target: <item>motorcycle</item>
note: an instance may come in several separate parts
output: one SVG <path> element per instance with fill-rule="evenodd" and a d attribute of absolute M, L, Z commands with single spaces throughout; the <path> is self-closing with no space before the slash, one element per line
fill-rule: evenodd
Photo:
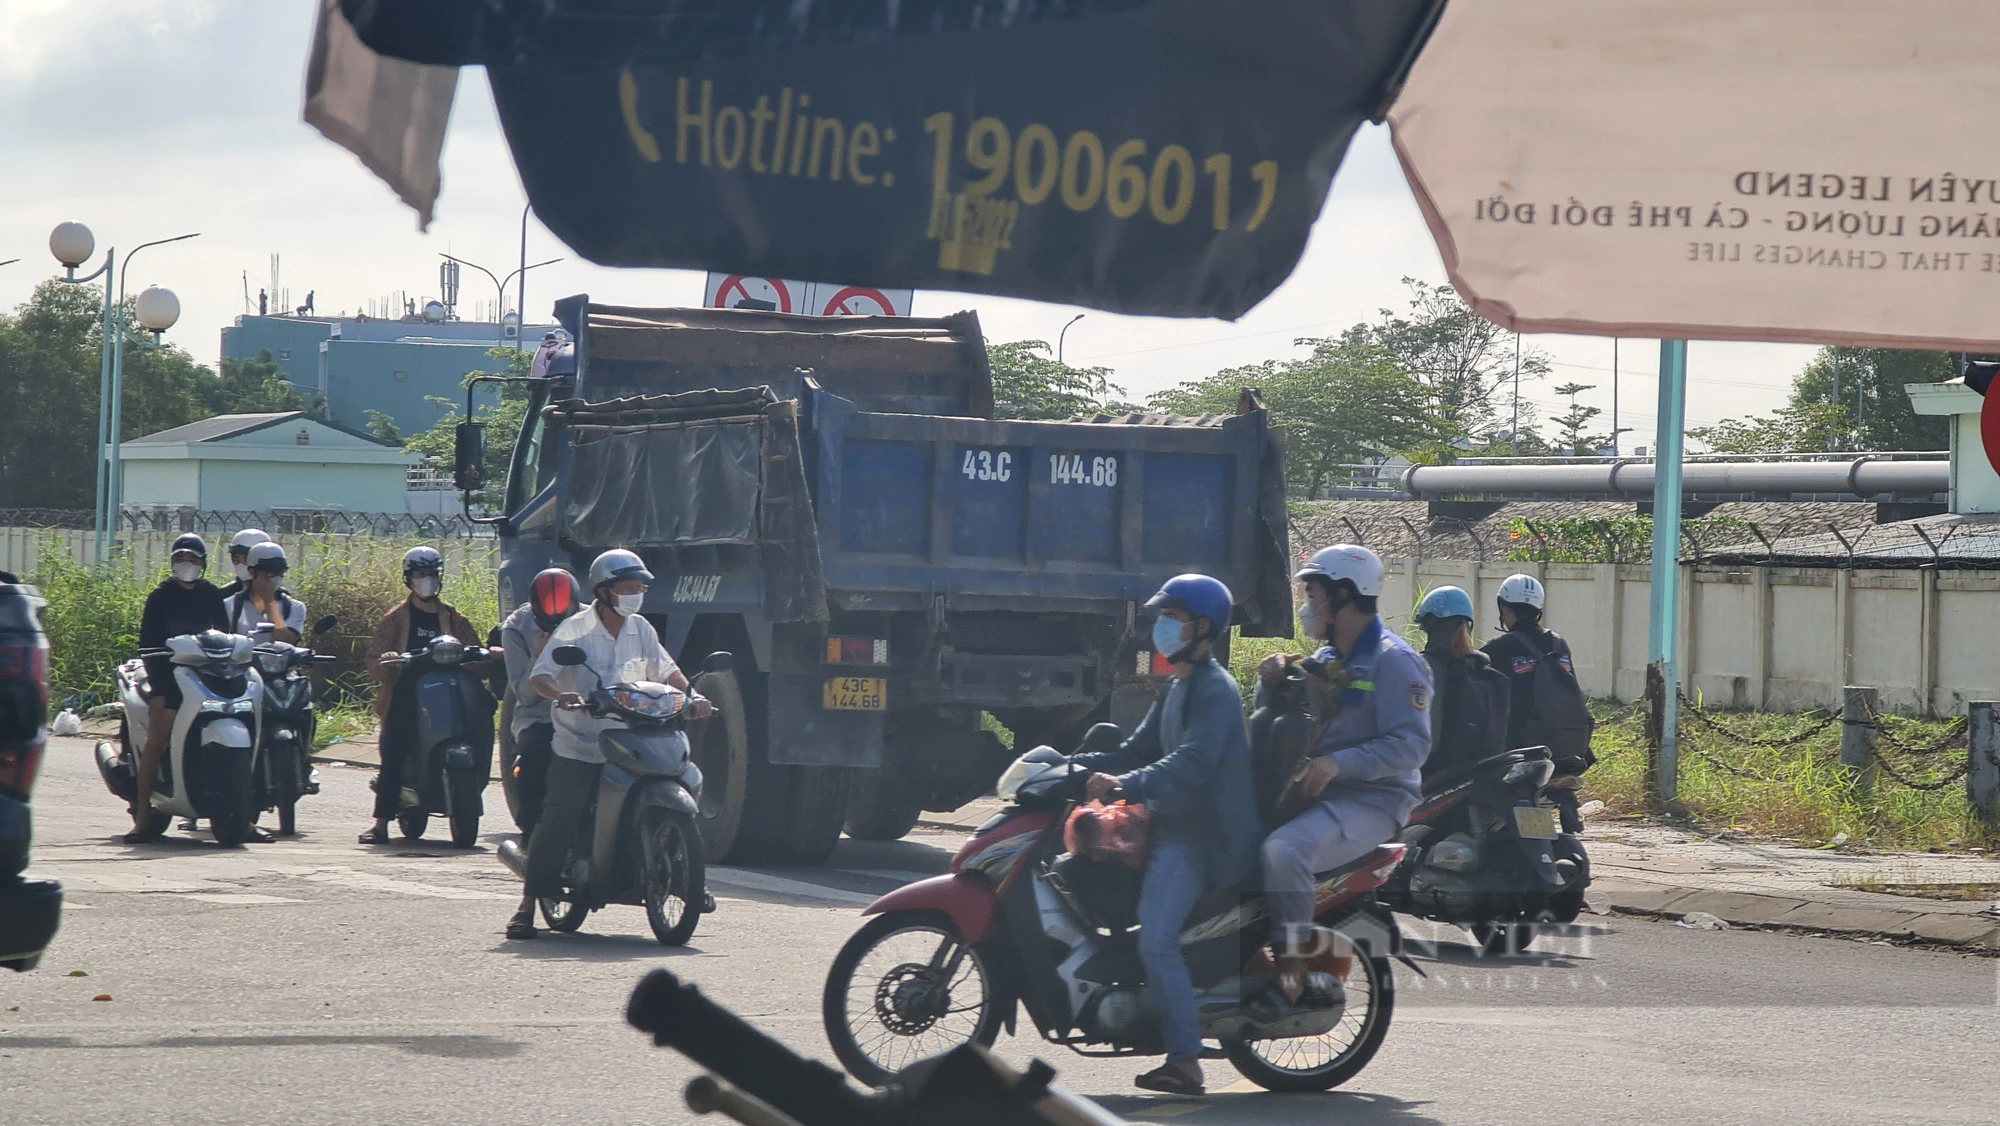
<path fill-rule="evenodd" d="M 109 791 L 129 803 L 135 801 L 138 764 L 148 733 L 152 688 L 143 661 L 148 658 L 169 657 L 182 697 L 150 797 L 147 826 L 155 833 L 165 832 L 176 815 L 191 820 L 206 817 L 217 842 L 232 846 L 244 842 L 257 815 L 254 774 L 257 721 L 264 684 L 252 664 L 253 638 L 211 630 L 169 638 L 163 648 L 144 651 L 118 668 L 117 683 L 123 715 L 117 744 L 102 740 L 95 747 L 96 764 Z"/>
<path fill-rule="evenodd" d="M 903 1064 L 969 1042 L 989 1047 L 1022 1005 L 1044 1038 L 1088 1055 L 1162 1055 L 1157 1000 L 1149 997 L 1134 925 L 1140 873 L 1065 853 L 1063 825 L 1081 801 L 1087 771 L 1045 746 L 1018 758 L 1000 779 L 996 792 L 1011 806 L 978 828 L 950 863 L 950 874 L 909 885 L 876 901 L 865 913 L 875 916 L 844 945 L 831 967 L 822 998 L 822 1020 L 836 1055 L 854 1078 L 879 1087 Z M 1322 1091 L 1348 1081 L 1370 1061 L 1387 1033 L 1395 988 L 1388 959 L 1401 955 L 1397 925 L 1373 894 L 1399 866 L 1405 846 L 1387 843 L 1347 867 L 1319 875 L 1314 911 L 1318 937 L 1301 1000 L 1270 1020 L 1258 1020 L 1245 1002 L 1273 987 L 1277 971 L 1265 950 L 1270 923 L 1261 892 L 1222 889 L 1199 900 L 1180 939 L 1198 995 L 1202 1031 L 1246 1078 L 1272 1091 Z"/>
<path fill-rule="evenodd" d="M 548 927 L 569 933 L 579 929 L 590 912 L 614 903 L 644 906 L 654 937 L 665 946 L 686 945 L 709 904 L 705 888 L 705 858 L 696 823 L 702 780 L 685 736 L 687 694 L 662 683 L 622 682 L 599 686 L 585 697 L 589 716 L 614 721 L 598 737 L 606 762 L 584 823 L 590 825 L 588 855 L 569 857 L 564 867 L 565 894 L 538 900 Z M 525 879 L 526 850 L 511 839 L 499 847 L 500 860 Z M 552 657 L 562 667 L 581 667 L 587 658 L 580 648 L 563 645 Z M 703 671 L 725 671 L 731 663 L 730 655 L 718 653 L 704 661 Z"/>
<path fill-rule="evenodd" d="M 258 638 L 252 650 L 252 661 L 264 683 L 257 713 L 258 742 L 254 776 L 256 808 L 278 810 L 280 836 L 296 835 L 296 805 L 299 797 L 319 792 L 316 775 L 310 760 L 316 724 L 312 685 L 305 671 L 314 663 L 330 663 L 338 659 L 298 645 Z M 328 615 L 316 621 L 308 637 L 315 638 L 333 629 L 338 619 Z"/>
<path fill-rule="evenodd" d="M 498 659 L 498 654 L 445 634 L 433 638 L 423 649 L 384 656 L 381 663 L 406 666 L 395 692 L 413 691 L 415 739 L 403 768 L 398 824 L 406 839 L 421 839 L 433 813 L 447 817 L 453 845 L 463 848 L 475 846 L 492 759 L 491 722 L 496 705 L 483 675 L 467 667 Z"/>

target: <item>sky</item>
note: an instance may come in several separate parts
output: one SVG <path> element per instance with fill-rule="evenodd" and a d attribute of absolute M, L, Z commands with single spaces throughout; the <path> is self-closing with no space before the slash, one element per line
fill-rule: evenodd
<path fill-rule="evenodd" d="M 9 110 L 7 174 L 0 178 L 0 259 L 22 259 L 0 269 L 0 307 L 16 306 L 58 268 L 46 248 L 49 229 L 67 219 L 91 226 L 102 251 L 195 231 L 197 239 L 149 249 L 133 261 L 130 290 L 162 284 L 180 296 L 184 315 L 168 337 L 206 364 L 217 362 L 221 329 L 242 314 L 269 280 L 274 253 L 294 306 L 311 290 L 319 314 L 359 312 L 397 290 L 421 302 L 437 292 L 439 252 L 449 252 L 505 275 L 519 263 L 523 195 L 481 70 L 468 68 L 461 78 L 443 161 L 443 192 L 429 232 L 418 232 L 415 215 L 351 156 L 300 121 L 303 76 L 316 0 L 3 0 L 0 14 L 0 106 Z M 1269 298 L 1236 322 L 1122 316 L 1059 305 L 935 291 L 916 294 L 918 316 L 975 308 L 990 340 L 1056 339 L 1065 322 L 1086 313 L 1068 332 L 1063 358 L 1077 366 L 1105 365 L 1132 399 L 1224 368 L 1302 354 L 1295 337 L 1333 334 L 1406 302 L 1405 276 L 1443 284 L 1442 264 L 1388 144 L 1386 129 L 1369 126 L 1356 138 L 1296 273 Z M 1689 426 L 1775 409 L 1813 350 L 1802 346 L 1695 342 L 1690 347 Z M 698 271 L 607 269 L 582 261 L 531 218 L 528 260 L 565 259 L 528 274 L 530 321 L 545 317 L 554 298 L 577 293 L 638 307 L 700 304 L 704 278 Z M 1580 399 L 1606 411 L 1593 425 L 1609 430 L 1614 343 L 1607 338 L 1526 336 L 1552 358 L 1554 375 L 1521 391 L 1549 419 L 1562 412 L 1553 387 L 1571 381 L 1596 385 Z M 1653 445 L 1658 342 L 1627 339 L 1618 345 L 1619 426 L 1633 428 L 1624 447 Z M 462 276 L 461 307 L 492 300 L 486 277 L 468 269 Z"/>

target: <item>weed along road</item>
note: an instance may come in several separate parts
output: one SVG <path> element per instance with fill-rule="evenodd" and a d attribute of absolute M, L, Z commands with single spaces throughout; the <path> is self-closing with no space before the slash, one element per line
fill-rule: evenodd
<path fill-rule="evenodd" d="M 870 897 L 943 868 L 960 836 L 927 827 L 889 846 L 843 841 L 825 867 L 710 870 L 719 908 L 684 951 L 659 947 L 636 906 L 593 914 L 582 933 L 509 944 L 500 934 L 520 884 L 494 859 L 495 833 L 468 852 L 435 841 L 368 851 L 352 841 L 368 810 L 368 771 L 324 766 L 325 792 L 300 809 L 301 839 L 229 850 L 179 830 L 157 845 L 124 846 L 125 812 L 103 792 L 83 739 L 55 743 L 37 792 L 36 870 L 69 890 L 62 930 L 39 972 L 0 978 L 0 1117 L 10 1123 L 131 1123 L 178 1120 L 220 1123 L 686 1121 L 680 1090 L 695 1069 L 623 1024 L 624 999 L 645 970 L 666 965 L 800 1052 L 832 1062 L 818 1013 L 825 969 Z M 1141 1060 L 1087 1060 L 1056 1047 L 1002 1036 L 998 1050 L 1018 1066 L 1039 1055 L 1059 1068 L 1062 1081 L 1131 1120 L 1200 1123 L 1489 1123 L 1575 1116 L 1596 1123 L 1991 1122 L 1988 1096 L 1964 1079 L 1990 1063 L 1998 961 L 1845 939 L 1695 930 L 1633 918 L 1592 915 L 1519 958 L 1477 958 L 1458 931 L 1405 920 L 1412 934 L 1441 939 L 1416 957 L 1427 978 L 1398 965 L 1396 1023 L 1377 1060 L 1347 1087 L 1325 1096 L 1277 1096 L 1235 1088 L 1224 1063 L 1208 1064 L 1212 1097 L 1200 1103 L 1129 1093 Z"/>

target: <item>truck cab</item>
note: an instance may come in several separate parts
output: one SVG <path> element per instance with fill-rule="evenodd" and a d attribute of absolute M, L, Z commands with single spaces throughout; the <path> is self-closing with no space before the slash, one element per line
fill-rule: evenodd
<path fill-rule="evenodd" d="M 817 318 L 741 309 L 644 309 L 599 305 L 577 296 L 556 305 L 571 340 L 530 385 L 499 516 L 502 611 L 519 603 L 537 570 L 559 564 L 582 576 L 596 553 L 614 546 L 638 550 L 658 577 L 643 608 L 678 661 L 692 670 L 713 652 L 732 652 L 734 668 L 697 679 L 720 713 L 694 739 L 704 780 L 702 830 L 713 855 L 733 861 L 820 862 L 841 834 L 888 840 L 906 833 L 923 810 L 949 811 L 987 792 L 1010 756 L 989 715 L 1023 747 L 1046 743 L 1068 751 L 1093 721 L 1135 725 L 1155 697 L 1165 669 L 1151 650 L 1145 600 L 1170 576 L 1195 570 L 1222 578 L 1236 595 L 1242 633 L 1288 636 L 1292 623 L 1281 443 L 1252 395 L 1235 415 L 1198 419 L 1140 416 L 1051 421 L 999 420 L 977 316 Z M 478 464 L 479 437 L 465 436 L 460 469 Z"/>

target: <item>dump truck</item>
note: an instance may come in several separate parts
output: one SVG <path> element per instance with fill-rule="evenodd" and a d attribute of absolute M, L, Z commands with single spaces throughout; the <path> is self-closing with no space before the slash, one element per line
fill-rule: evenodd
<path fill-rule="evenodd" d="M 701 828 L 711 856 L 737 862 L 821 863 L 842 833 L 879 841 L 907 834 L 924 811 L 950 811 L 988 792 L 1015 749 L 1045 744 L 1068 750 L 1093 722 L 1137 723 L 1169 670 L 1151 648 L 1145 600 L 1173 574 L 1207 572 L 1230 585 L 1242 634 L 1290 636 L 1292 617 L 1282 443 L 1253 393 L 1230 415 L 1199 418 L 1129 415 L 1042 421 L 996 419 L 993 379 L 977 317 L 812 317 L 744 309 L 648 309 L 595 304 L 579 295 L 555 306 L 570 341 L 545 343 L 546 370 L 526 382 L 526 411 L 493 524 L 499 541 L 501 611 L 519 604 L 538 570 L 561 565 L 582 576 L 596 553 L 615 546 L 638 550 L 656 576 L 642 611 L 687 670 L 724 651 L 733 659 L 696 680 L 718 710 L 693 740 L 702 777 Z M 461 489 L 478 489 L 486 439 L 479 422 L 460 425 L 457 467 Z M 513 750 L 503 722 L 501 757 L 511 803 Z"/>

